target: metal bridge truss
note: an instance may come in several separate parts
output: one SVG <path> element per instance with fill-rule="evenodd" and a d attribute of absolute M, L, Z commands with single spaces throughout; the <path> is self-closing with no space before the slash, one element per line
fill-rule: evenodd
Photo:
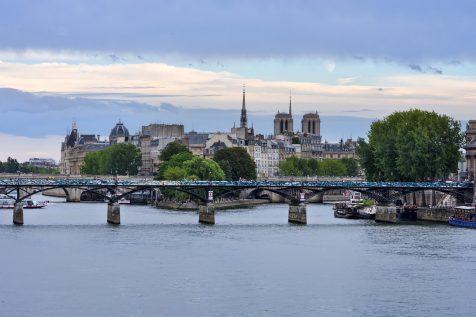
<path fill-rule="evenodd" d="M 68 194 L 67 189 L 77 189 L 99 195 L 109 202 L 116 202 L 126 196 L 135 192 L 148 191 L 159 189 L 170 189 L 186 193 L 192 196 L 203 203 L 209 202 L 208 191 L 214 191 L 214 199 L 244 190 L 250 189 L 254 192 L 264 190 L 277 194 L 292 202 L 298 202 L 300 198 L 300 193 L 305 193 L 306 200 L 331 190 L 349 190 L 360 192 L 366 196 L 375 200 L 380 203 L 391 203 L 403 195 L 426 190 L 433 190 L 445 193 L 464 201 L 470 201 L 473 194 L 473 184 L 469 182 L 385 182 L 341 181 L 186 181 L 164 181 L 103 179 L 99 180 L 89 179 L 61 179 L 55 180 L 43 179 L 11 178 L 9 179 L 0 179 L 0 189 L 7 195 L 19 202 L 33 195 L 47 190 L 61 188 Z"/>

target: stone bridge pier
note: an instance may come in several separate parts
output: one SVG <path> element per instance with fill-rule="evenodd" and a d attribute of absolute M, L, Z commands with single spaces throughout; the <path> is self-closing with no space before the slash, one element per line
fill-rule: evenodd
<path fill-rule="evenodd" d="M 13 224 L 18 225 L 23 225 L 24 223 L 23 210 L 23 206 L 22 202 L 17 202 L 14 204 L 13 215 Z"/>
<path fill-rule="evenodd" d="M 206 224 L 211 224 L 211 225 L 215 224 L 215 212 L 213 192 L 214 191 L 210 190 L 208 192 L 208 197 L 206 201 L 202 201 L 199 206 L 199 223 Z"/>
<path fill-rule="evenodd" d="M 120 224 L 120 206 L 118 202 L 114 201 L 112 202 L 108 202 L 107 211 L 107 221 L 109 224 L 118 225 Z"/>
<path fill-rule="evenodd" d="M 199 205 L 199 223 L 206 224 L 215 224 L 215 208 L 213 202 L 207 202 L 207 203 Z"/>
<path fill-rule="evenodd" d="M 14 204 L 13 213 L 13 224 L 16 225 L 22 225 L 24 224 L 23 203 L 21 200 L 22 199 L 33 192 L 33 188 L 28 187 L 20 190 L 17 190 L 17 200 Z"/>
<path fill-rule="evenodd" d="M 290 203 L 289 205 L 288 220 L 289 223 L 300 224 L 307 224 L 307 214 L 306 210 L 307 208 L 305 203 L 304 202 L 301 202 L 297 203 Z"/>
<path fill-rule="evenodd" d="M 299 201 L 291 201 L 289 204 L 288 217 L 288 221 L 289 223 L 300 224 L 307 224 L 307 208 L 304 193 L 300 193 L 300 196 Z"/>

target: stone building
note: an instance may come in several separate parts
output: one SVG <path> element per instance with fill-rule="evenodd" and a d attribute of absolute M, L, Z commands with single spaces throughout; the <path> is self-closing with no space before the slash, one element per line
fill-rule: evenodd
<path fill-rule="evenodd" d="M 72 129 L 66 136 L 64 141 L 61 145 L 61 150 L 60 173 L 68 175 L 79 175 L 84 162 L 84 158 L 87 153 L 101 150 L 109 146 L 109 142 L 104 141 L 100 141 L 100 137 L 92 134 L 84 134 L 80 135 L 76 123 L 73 121 Z"/>
<path fill-rule="evenodd" d="M 161 152 L 169 143 L 173 142 L 186 143 L 185 140 L 184 126 L 181 124 L 150 124 L 145 126 L 141 126 L 141 131 L 131 136 L 129 143 L 134 144 L 141 151 L 142 157 L 142 164 L 139 170 L 139 175 L 152 175 L 157 171 L 157 167 L 159 163 L 159 156 Z"/>
<path fill-rule="evenodd" d="M 275 116 L 274 123 L 274 134 L 275 136 L 280 135 L 291 133 L 291 135 L 294 131 L 293 126 L 292 109 L 291 98 L 290 96 L 289 107 L 289 113 L 282 113 L 278 112 Z"/>
<path fill-rule="evenodd" d="M 466 154 L 465 154 L 467 165 L 467 172 L 468 170 L 467 176 L 469 180 L 474 181 L 476 172 L 476 120 L 469 120 L 466 129 L 465 139 L 466 143 L 464 147 Z"/>
<path fill-rule="evenodd" d="M 227 133 L 212 133 L 214 134 L 209 134 L 208 138 L 205 144 L 203 156 L 209 158 L 213 158 L 214 154 L 221 149 L 235 147 L 239 145 L 239 142 L 235 134 Z"/>
<path fill-rule="evenodd" d="M 321 159 L 337 159 L 348 158 L 355 159 L 357 158 L 356 153 L 356 149 L 357 143 L 351 139 L 347 139 L 345 142 L 341 139 L 339 143 L 332 143 L 324 142 L 321 155 Z"/>
<path fill-rule="evenodd" d="M 207 139 L 208 141 L 209 133 L 201 133 L 194 131 L 192 131 L 185 134 L 185 138 L 187 139 L 188 146 L 193 155 L 198 156 L 203 156 L 206 144 Z"/>

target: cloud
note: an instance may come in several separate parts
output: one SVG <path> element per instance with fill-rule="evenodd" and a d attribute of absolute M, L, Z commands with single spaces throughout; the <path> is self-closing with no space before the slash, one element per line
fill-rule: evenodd
<path fill-rule="evenodd" d="M 423 70 L 421 66 L 416 64 L 409 64 L 408 67 L 412 70 L 419 72 L 423 72 Z"/>
<path fill-rule="evenodd" d="M 431 66 L 428 67 L 428 68 L 431 72 L 435 74 L 442 75 L 443 73 L 442 69 L 433 67 Z"/>
<path fill-rule="evenodd" d="M 339 85 L 346 85 L 352 83 L 356 79 L 359 77 L 347 77 L 343 78 L 338 78 L 337 81 Z"/>
<path fill-rule="evenodd" d="M 443 74 L 443 70 L 440 68 L 429 66 L 424 67 L 420 65 L 416 64 L 409 64 L 408 66 L 411 70 L 422 73 L 431 73 L 439 75 L 441 75 Z"/>
<path fill-rule="evenodd" d="M 142 57 L 142 52 L 177 53 L 203 58 L 216 56 L 239 57 L 302 56 L 317 56 L 339 58 L 351 58 L 355 56 L 366 58 L 381 58 L 402 61 L 431 60 L 476 59 L 476 50 L 474 20 L 475 2 L 468 0 L 460 0 L 456 6 L 453 1 L 442 1 L 435 5 L 433 0 L 422 0 L 415 2 L 391 0 L 377 3 L 373 0 L 349 1 L 291 1 L 283 0 L 269 1 L 233 0 L 222 2 L 211 0 L 196 1 L 188 0 L 144 0 L 139 4 L 134 0 L 59 1 L 55 0 L 34 1 L 18 0 L 0 2 L 0 47 L 17 50 L 38 49 L 114 52 L 134 52 Z"/>
<path fill-rule="evenodd" d="M 96 65 L 52 63 L 31 64 L 3 63 L 0 67 L 0 87 L 10 87 L 21 91 L 3 90 L 0 96 L 0 110 L 11 115 L 8 123 L 1 123 L 13 134 L 23 130 L 52 134 L 59 133 L 54 127 L 65 127 L 65 123 L 80 115 L 91 126 L 108 118 L 111 128 L 117 119 L 129 116 L 139 125 L 151 120 L 174 120 L 185 122 L 192 112 L 182 112 L 183 118 L 169 116 L 163 112 L 152 112 L 166 104 L 178 105 L 188 109 L 219 109 L 235 111 L 240 109 L 242 84 L 246 82 L 248 111 L 273 115 L 278 111 L 287 111 L 290 88 L 293 92 L 293 110 L 297 113 L 318 111 L 327 115 L 335 115 L 353 109 L 374 109 L 373 117 L 384 116 L 396 110 L 404 110 L 417 105 L 460 118 L 472 117 L 475 99 L 476 81 L 472 76 L 450 76 L 421 73 L 417 75 L 379 77 L 372 80 L 365 78 L 358 84 L 349 77 L 341 77 L 341 85 L 306 81 L 282 81 L 240 77 L 233 73 L 218 71 L 209 71 L 153 63 Z M 42 115 L 41 120 L 32 118 L 25 121 L 26 114 Z M 369 113 L 356 113 L 356 116 L 369 116 Z M 230 125 L 236 120 L 233 116 L 228 119 Z M 272 127 L 266 127 L 263 131 L 272 131 Z M 380 87 L 384 89 L 385 93 L 378 93 Z M 18 126 L 17 122 L 26 122 L 23 126 Z M 144 113 L 136 118 L 133 113 Z M 25 92 L 42 92 L 33 94 L 25 94 Z M 36 125 L 41 125 L 41 129 L 35 129 Z M 8 96 L 13 93 L 14 99 Z M 2 117 L 3 122 L 8 121 Z"/>

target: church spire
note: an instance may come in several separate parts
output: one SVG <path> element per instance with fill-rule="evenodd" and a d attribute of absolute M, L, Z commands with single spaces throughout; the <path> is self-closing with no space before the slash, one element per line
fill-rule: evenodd
<path fill-rule="evenodd" d="M 245 93 L 245 87 L 243 84 L 243 97 L 241 113 L 240 122 L 240 127 L 242 128 L 246 128 L 247 126 L 247 117 L 246 110 Z"/>
<path fill-rule="evenodd" d="M 291 90 L 290 92 L 290 96 L 289 99 L 290 97 L 289 102 L 289 115 L 292 115 L 292 109 L 291 94 Z"/>

